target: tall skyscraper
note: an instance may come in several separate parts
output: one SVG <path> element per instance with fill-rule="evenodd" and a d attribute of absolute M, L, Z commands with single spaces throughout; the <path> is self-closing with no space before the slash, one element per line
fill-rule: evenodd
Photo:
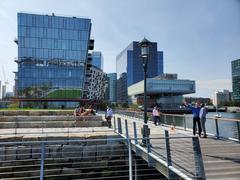
<path fill-rule="evenodd" d="M 6 85 L 3 85 L 2 88 L 2 99 L 4 100 L 6 96 Z"/>
<path fill-rule="evenodd" d="M 128 88 L 131 85 L 143 80 L 144 79 L 144 75 L 142 65 L 142 58 L 140 57 L 141 51 L 141 49 L 138 44 L 139 42 L 134 41 L 129 45 L 118 55 L 116 59 L 116 63 L 117 77 L 118 83 L 126 84 Z M 152 42 L 150 48 L 150 56 L 148 60 L 148 78 L 152 78 L 163 73 L 163 52 L 157 50 L 157 44 L 156 42 Z M 123 88 L 124 87 L 118 84 L 117 101 L 119 102 L 126 103 L 127 99 L 127 90 Z M 120 92 L 118 91 L 120 87 L 124 91 Z M 126 79 L 126 82 L 123 82 L 123 79 Z"/>
<path fill-rule="evenodd" d="M 109 73 L 107 74 L 108 80 L 108 94 L 107 98 L 108 96 L 108 101 L 111 102 L 116 102 L 116 98 L 117 84 L 117 74 L 115 73 Z"/>
<path fill-rule="evenodd" d="M 93 51 L 92 54 L 92 65 L 97 66 L 95 67 L 99 67 L 98 68 L 103 70 L 103 56 L 101 52 L 99 51 Z"/>
<path fill-rule="evenodd" d="M 231 100 L 230 97 L 231 99 L 230 95 L 231 93 L 227 90 L 223 90 L 223 92 L 219 91 L 215 92 L 213 99 L 213 104 L 216 106 L 223 105 L 225 103 L 230 101 Z"/>
<path fill-rule="evenodd" d="M 16 88 L 18 97 L 24 99 L 30 98 L 34 99 L 38 98 L 61 99 L 77 99 L 82 98 L 85 84 L 87 65 L 91 57 L 88 53 L 88 50 L 93 50 L 93 40 L 90 40 L 91 24 L 91 20 L 89 19 L 72 17 L 62 17 L 53 15 L 43 15 L 18 13 L 18 37 L 15 41 L 18 45 L 18 60 L 16 61 L 18 64 L 18 71 L 16 74 Z"/>
<path fill-rule="evenodd" d="M 232 91 L 233 89 L 232 97 L 234 101 L 236 101 L 240 102 L 240 59 L 236 59 L 238 60 L 235 60 L 231 62 L 232 68 Z"/>

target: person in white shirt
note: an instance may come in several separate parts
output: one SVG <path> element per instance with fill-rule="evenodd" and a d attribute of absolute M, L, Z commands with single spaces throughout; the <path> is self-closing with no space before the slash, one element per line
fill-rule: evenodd
<path fill-rule="evenodd" d="M 199 114 L 199 116 L 200 120 L 204 135 L 204 136 L 202 137 L 207 138 L 206 130 L 205 126 L 206 120 L 206 114 L 208 113 L 207 109 L 203 103 L 201 106 L 201 108 Z"/>
<path fill-rule="evenodd" d="M 156 126 L 157 126 L 157 124 L 159 120 L 159 113 L 157 107 L 158 106 L 155 106 L 152 111 L 153 121 Z"/>
<path fill-rule="evenodd" d="M 113 115 L 113 111 L 112 110 L 108 105 L 107 108 L 105 115 L 105 118 L 108 124 L 108 127 L 111 128 L 111 120 Z"/>

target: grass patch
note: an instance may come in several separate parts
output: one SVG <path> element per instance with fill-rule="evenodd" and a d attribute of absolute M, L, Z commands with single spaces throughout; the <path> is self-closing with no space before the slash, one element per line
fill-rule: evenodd
<path fill-rule="evenodd" d="M 82 91 L 80 90 L 72 90 L 60 89 L 49 93 L 46 97 L 47 98 L 81 98 L 82 94 Z"/>

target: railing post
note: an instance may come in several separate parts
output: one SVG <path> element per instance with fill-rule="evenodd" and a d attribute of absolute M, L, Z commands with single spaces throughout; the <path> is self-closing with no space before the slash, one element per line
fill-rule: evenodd
<path fill-rule="evenodd" d="M 183 121 L 184 119 L 184 129 L 186 132 L 186 118 L 185 113 L 183 119 L 184 117 Z"/>
<path fill-rule="evenodd" d="M 126 138 L 128 146 L 129 160 L 129 180 L 132 180 L 132 158 L 131 147 L 131 143 L 129 138 L 128 125 L 127 120 L 125 120 L 125 124 L 126 134 Z"/>
<path fill-rule="evenodd" d="M 121 122 L 121 118 L 117 118 L 118 126 L 118 133 L 121 134 L 122 134 L 122 129 Z"/>
<path fill-rule="evenodd" d="M 15 137 L 17 134 L 17 125 L 18 117 L 16 115 L 15 128 Z"/>
<path fill-rule="evenodd" d="M 126 134 L 127 140 L 129 138 L 128 125 L 126 118 L 125 121 L 125 126 Z"/>
<path fill-rule="evenodd" d="M 150 152 L 151 154 L 151 148 L 152 144 L 151 146 L 150 141 L 149 139 L 146 143 L 147 143 L 147 147 L 148 159 L 148 167 L 153 167 L 154 165 L 155 160 L 154 162 L 152 158 L 149 154 Z M 148 138 L 149 138 L 149 137 L 148 136 Z"/>
<path fill-rule="evenodd" d="M 165 132 L 165 136 L 166 152 L 168 169 L 168 179 L 173 179 L 175 178 L 174 174 L 169 168 L 169 166 L 172 166 L 172 162 L 171 155 L 170 144 L 169 133 L 166 129 Z"/>
<path fill-rule="evenodd" d="M 41 116 L 41 121 L 42 133 L 42 138 L 43 136 L 43 118 Z"/>
<path fill-rule="evenodd" d="M 134 134 L 134 138 L 135 144 L 138 144 L 137 134 L 136 123 L 137 122 L 133 122 Z"/>
<path fill-rule="evenodd" d="M 40 180 L 43 180 L 44 178 L 44 166 L 45 152 L 45 146 L 43 141 L 41 144 L 41 157 L 40 172 Z"/>
<path fill-rule="evenodd" d="M 167 124 L 166 119 L 166 115 L 164 115 L 164 123 Z"/>
<path fill-rule="evenodd" d="M 199 138 L 197 137 L 192 137 L 192 141 L 194 156 L 195 163 L 196 175 L 197 180 L 204 180 L 206 179 L 204 167 L 202 156 L 199 140 Z"/>
<path fill-rule="evenodd" d="M 114 132 L 116 132 L 116 117 L 114 115 Z"/>
<path fill-rule="evenodd" d="M 238 141 L 240 144 L 240 125 L 239 121 L 235 122 L 237 123 L 237 127 L 238 137 Z"/>
<path fill-rule="evenodd" d="M 218 123 L 218 119 L 216 117 L 215 121 L 216 131 L 216 136 L 218 140 L 219 138 L 219 130 Z"/>

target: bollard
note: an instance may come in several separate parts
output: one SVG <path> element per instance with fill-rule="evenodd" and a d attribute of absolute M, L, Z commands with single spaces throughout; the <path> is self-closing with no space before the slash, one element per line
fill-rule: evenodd
<path fill-rule="evenodd" d="M 195 163 L 196 175 L 197 180 L 204 180 L 206 179 L 204 167 L 202 156 L 199 140 L 199 138 L 197 137 L 192 137 L 192 141 L 194 156 Z"/>

